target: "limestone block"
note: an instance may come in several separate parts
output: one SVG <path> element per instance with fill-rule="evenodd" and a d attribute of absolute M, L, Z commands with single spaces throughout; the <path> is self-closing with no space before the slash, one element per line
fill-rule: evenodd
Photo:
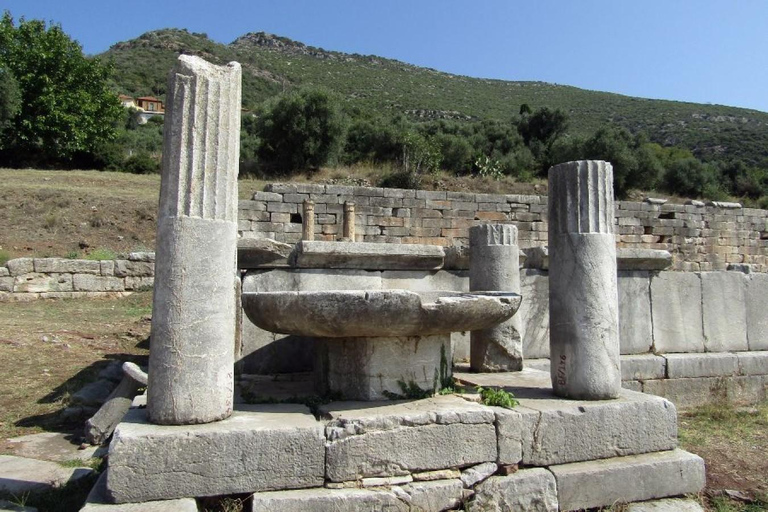
<path fill-rule="evenodd" d="M 651 277 L 651 296 L 654 346 L 656 351 L 664 353 L 675 352 L 704 352 L 705 348 L 702 315 L 702 303 L 701 280 L 699 275 L 685 272 L 661 272 Z"/>
<path fill-rule="evenodd" d="M 638 392 L 643 392 L 643 383 L 639 381 L 629 380 L 631 381 L 622 381 L 622 388 L 633 391 Z"/>
<path fill-rule="evenodd" d="M 140 290 L 150 288 L 152 288 L 154 284 L 154 277 L 125 277 L 124 280 L 124 285 L 126 290 Z"/>
<path fill-rule="evenodd" d="M 237 264 L 239 269 L 256 268 L 262 265 L 267 265 L 271 267 L 279 266 L 277 267 L 288 266 L 288 259 L 294 247 L 293 245 L 280 242 L 267 238 L 243 238 L 238 240 L 237 247 Z"/>
<path fill-rule="evenodd" d="M 748 278 L 742 272 L 701 272 L 702 292 L 703 323 L 705 346 L 707 352 L 724 352 L 730 350 L 748 350 L 747 331 L 746 293 Z"/>
<path fill-rule="evenodd" d="M 363 510 L 380 510 L 390 512 L 408 512 L 410 508 L 407 503 L 399 499 L 394 492 L 383 490 L 353 489 L 331 489 L 319 488 L 313 489 L 254 493 L 251 512 L 306 512 L 310 511 L 347 512 L 357 512 Z"/>
<path fill-rule="evenodd" d="M 123 279 L 116 277 L 106 277 L 89 274 L 74 274 L 72 277 L 73 289 L 76 291 L 91 291 L 96 292 L 119 291 L 125 291 L 125 283 Z"/>
<path fill-rule="evenodd" d="M 669 268 L 672 264 L 672 256 L 670 252 L 665 250 L 638 248 L 618 248 L 616 256 L 617 258 L 617 266 L 618 270 L 628 270 L 632 271 L 641 270 L 663 270 Z"/>
<path fill-rule="evenodd" d="M 461 482 L 465 488 L 470 488 L 494 474 L 498 469 L 498 465 L 493 462 L 487 462 L 465 469 L 462 473 L 460 478 Z"/>
<path fill-rule="evenodd" d="M 320 407 L 321 413 L 332 418 L 326 428 L 326 478 L 334 482 L 340 482 L 374 476 L 391 476 L 495 461 L 497 457 L 496 431 L 494 425 L 495 415 L 490 408 L 452 396 L 440 396 L 429 399 L 405 402 L 348 402 L 334 403 Z"/>
<path fill-rule="evenodd" d="M 33 258 L 18 258 L 7 261 L 5 265 L 9 272 L 10 276 L 14 276 L 14 277 L 34 272 L 34 267 Z"/>
<path fill-rule="evenodd" d="M 296 266 L 302 268 L 339 268 L 381 270 L 391 270 L 436 269 L 441 268 L 444 262 L 445 252 L 443 248 L 435 245 L 346 242 L 302 241 L 297 245 L 296 260 Z"/>
<path fill-rule="evenodd" d="M 119 260 L 115 260 L 114 275 L 118 277 L 149 277 L 154 276 L 154 262 L 142 261 Z"/>
<path fill-rule="evenodd" d="M 243 406 L 228 418 L 219 422 L 185 426 L 166 426 L 149 424 L 145 409 L 132 409 L 115 431 L 109 450 L 110 468 L 106 479 L 109 496 L 117 503 L 136 502 L 197 496 L 205 496 L 321 486 L 324 480 L 324 441 L 323 428 L 304 406 L 289 404 Z"/>
<path fill-rule="evenodd" d="M 99 260 L 100 268 L 100 274 L 103 276 L 114 276 L 114 272 L 115 264 L 114 260 Z"/>
<path fill-rule="evenodd" d="M 475 496 L 467 505 L 467 511 L 496 511 L 500 512 L 509 511 L 554 512 L 558 511 L 558 499 L 555 478 L 550 472 L 543 468 L 522 469 L 508 476 L 494 476 L 475 487 Z"/>
<path fill-rule="evenodd" d="M 627 512 L 705 512 L 699 503 L 691 499 L 673 498 L 668 499 L 656 500 L 641 502 L 630 503 L 627 508 Z"/>
<path fill-rule="evenodd" d="M 410 499 L 409 502 L 411 510 L 415 510 L 427 512 L 437 512 L 451 509 L 455 509 L 459 507 L 462 499 L 462 485 L 460 480 L 445 480 L 416 482 L 403 486 L 402 488 Z"/>
<path fill-rule="evenodd" d="M 27 493 L 45 491 L 60 487 L 69 482 L 76 481 L 93 473 L 92 469 L 84 467 L 73 468 L 69 467 L 62 467 L 59 463 L 7 455 L 0 455 L 0 493 L 21 496 Z"/>
<path fill-rule="evenodd" d="M 15 277 L 14 286 L 14 293 L 27 292 L 31 293 L 52 292 L 65 292 L 73 290 L 72 283 L 72 274 L 53 274 L 27 273 Z"/>
<path fill-rule="evenodd" d="M 651 315 L 650 288 L 650 273 L 640 271 L 619 271 L 618 278 L 619 319 L 621 354 L 642 354 L 650 351 L 653 343 L 653 331 Z"/>
<path fill-rule="evenodd" d="M 521 319 L 523 332 L 523 353 L 526 360 L 525 365 L 528 365 L 528 359 L 545 358 L 549 357 L 549 289 L 547 273 L 539 270 L 523 269 L 521 273 L 521 295 L 523 299 L 517 314 Z"/>
<path fill-rule="evenodd" d="M 525 256 L 525 266 L 526 268 L 542 270 L 548 270 L 549 266 L 549 252 L 547 246 L 534 246 L 536 247 L 531 247 L 524 250 Z"/>
<path fill-rule="evenodd" d="M 102 474 L 88 495 L 86 502 L 79 512 L 198 512 L 197 504 L 194 498 L 188 498 L 137 503 L 113 504 L 108 501 L 106 490 L 107 471 Z"/>
<path fill-rule="evenodd" d="M 699 456 L 680 450 L 663 452 L 552 466 L 548 469 L 555 475 L 560 510 L 568 511 L 611 506 L 617 503 L 625 503 L 699 492 L 705 485 L 704 461 Z"/>
<path fill-rule="evenodd" d="M 0 277 L 0 292 L 12 292 L 15 280 L 15 277 Z"/>
<path fill-rule="evenodd" d="M 664 397 L 674 402 L 677 407 L 682 408 L 696 407 L 705 404 L 730 402 L 736 405 L 753 405 L 765 399 L 767 391 L 768 381 L 764 376 L 759 375 L 755 376 L 713 377 L 650 380 L 643 382 L 643 392 Z"/>
<path fill-rule="evenodd" d="M 747 289 L 747 325 L 749 348 L 751 350 L 768 350 L 768 317 L 765 306 L 768 302 L 768 274 L 751 274 L 749 278 Z"/>
<path fill-rule="evenodd" d="M 7 267 L 3 265 L 4 266 L 0 266 L 0 277 L 8 277 L 10 276 L 10 272 L 8 268 Z"/>
<path fill-rule="evenodd" d="M 100 274 L 100 265 L 99 261 L 83 260 L 59 258 L 34 258 L 34 264 L 35 272 L 42 273 L 68 273 L 91 274 Z"/>
<path fill-rule="evenodd" d="M 739 374 L 739 364 L 738 355 L 731 353 L 708 353 L 704 354 L 669 354 L 665 356 L 667 363 L 667 378 L 671 379 L 705 377 L 732 376 Z"/>
<path fill-rule="evenodd" d="M 308 269 L 297 272 L 298 278 L 298 290 L 302 291 L 309 290 L 315 290 L 319 291 L 328 290 L 375 290 L 382 289 L 382 285 L 381 272 L 376 271 L 354 270 L 340 270 Z"/>
<path fill-rule="evenodd" d="M 417 292 L 452 291 L 469 292 L 469 283 L 467 271 L 450 271 L 446 270 L 430 271 L 403 271 L 383 271 L 381 274 L 381 281 L 382 289 L 402 289 Z"/>
<path fill-rule="evenodd" d="M 636 380 L 659 379 L 665 378 L 666 374 L 666 364 L 667 360 L 664 357 L 653 354 L 641 354 L 637 355 L 625 355 L 621 357 L 622 381 Z"/>
<path fill-rule="evenodd" d="M 140 262 L 155 262 L 155 252 L 141 251 L 143 252 L 133 252 L 129 253 L 128 258 L 129 261 Z"/>
<path fill-rule="evenodd" d="M 754 352 L 741 352 L 736 354 L 738 358 L 740 375 L 768 375 L 768 351 L 756 351 Z"/>

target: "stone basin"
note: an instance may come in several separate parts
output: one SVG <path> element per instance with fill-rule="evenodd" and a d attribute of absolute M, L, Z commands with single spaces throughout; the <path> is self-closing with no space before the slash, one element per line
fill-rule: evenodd
<path fill-rule="evenodd" d="M 243 293 L 242 300 L 245 313 L 253 323 L 263 329 L 273 332 L 299 336 L 333 338 L 358 337 L 395 337 L 426 336 L 484 329 L 509 319 L 520 308 L 521 295 L 505 292 L 479 292 L 465 293 L 444 291 L 421 294 L 405 290 L 349 291 L 329 290 L 325 291 L 287 291 Z"/>

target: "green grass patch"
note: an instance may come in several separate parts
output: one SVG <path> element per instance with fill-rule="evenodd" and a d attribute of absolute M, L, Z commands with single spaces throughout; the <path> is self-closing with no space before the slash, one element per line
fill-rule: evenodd
<path fill-rule="evenodd" d="M 90 260 L 95 260 L 99 261 L 104 260 L 113 260 L 117 258 L 117 254 L 113 250 L 106 248 L 97 248 L 85 256 L 85 259 Z"/>

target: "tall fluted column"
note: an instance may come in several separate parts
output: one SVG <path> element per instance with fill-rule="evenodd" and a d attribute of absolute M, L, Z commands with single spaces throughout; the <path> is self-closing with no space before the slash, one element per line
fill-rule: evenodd
<path fill-rule="evenodd" d="M 517 227 L 506 224 L 485 224 L 469 228 L 470 247 L 470 264 L 469 269 L 470 291 L 504 291 L 520 294 L 519 250 L 517 243 Z M 483 372 L 516 371 L 523 370 L 522 320 L 516 315 L 508 320 L 490 328 L 471 332 L 470 337 L 470 366 L 473 371 Z"/>
<path fill-rule="evenodd" d="M 549 170 L 549 267 L 551 379 L 555 394 L 561 397 L 592 400 L 614 398 L 619 395 L 621 384 L 617 281 L 615 241 L 613 231 L 614 206 L 612 166 L 604 161 L 579 161 L 556 165 Z"/>
<path fill-rule="evenodd" d="M 182 55 L 169 75 L 158 224 L 147 408 L 150 421 L 161 424 L 191 424 L 212 422 L 230 416 L 233 403 L 236 302 L 234 288 L 237 228 L 239 144 L 241 97 L 241 67 L 234 62 L 224 66 L 215 66 L 197 57 Z"/>

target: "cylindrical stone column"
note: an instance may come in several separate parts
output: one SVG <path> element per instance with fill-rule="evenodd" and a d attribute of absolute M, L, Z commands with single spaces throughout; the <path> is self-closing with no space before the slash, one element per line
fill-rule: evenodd
<path fill-rule="evenodd" d="M 234 62 L 224 66 L 215 66 L 197 57 L 181 55 L 169 77 L 158 224 L 147 407 L 150 421 L 161 424 L 193 424 L 210 422 L 229 417 L 233 405 L 236 304 L 233 280 L 236 273 L 237 219 L 238 198 L 237 181 L 239 157 L 241 93 L 241 66 Z"/>
<path fill-rule="evenodd" d="M 343 239 L 353 242 L 355 241 L 355 202 L 345 202 L 344 205 L 343 228 Z"/>
<path fill-rule="evenodd" d="M 613 227 L 614 208 L 612 167 L 608 162 L 598 161 L 576 161 L 553 166 L 549 171 L 549 274 L 551 379 L 555 395 L 567 398 L 594 400 L 616 398 L 621 391 L 621 384 L 616 255 Z"/>
<path fill-rule="evenodd" d="M 315 210 L 315 206 L 313 201 L 307 199 L 303 201 L 302 234 L 302 240 L 307 241 L 314 241 Z"/>
<path fill-rule="evenodd" d="M 484 224 L 470 228 L 469 233 L 470 248 L 469 283 L 470 291 L 503 291 L 520 293 L 519 251 L 517 244 L 517 227 L 507 224 Z M 483 372 L 520 371 L 523 367 L 522 320 L 516 315 L 506 321 L 491 328 L 470 332 L 470 366 L 472 371 Z"/>

